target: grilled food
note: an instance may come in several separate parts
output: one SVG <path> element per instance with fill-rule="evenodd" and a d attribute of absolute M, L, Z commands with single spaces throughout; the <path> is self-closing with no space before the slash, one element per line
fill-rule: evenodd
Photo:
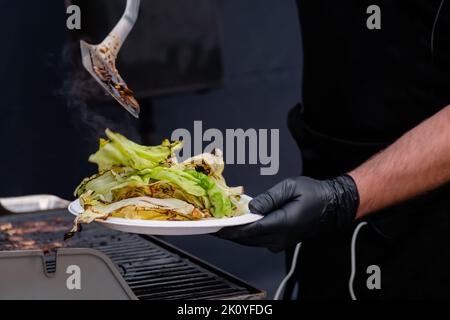
<path fill-rule="evenodd" d="M 182 221 L 187 220 L 196 220 L 208 218 L 222 218 L 236 216 L 244 213 L 247 205 L 241 201 L 242 187 L 228 187 L 223 177 L 224 163 L 221 151 L 217 150 L 210 154 L 202 154 L 179 163 L 173 153 L 182 147 L 182 143 L 178 141 L 172 143 L 166 140 L 159 146 L 143 146 L 135 143 L 118 134 L 106 129 L 107 139 L 101 139 L 99 150 L 88 158 L 90 162 L 97 164 L 99 173 L 83 180 L 77 188 L 75 193 L 84 209 L 83 213 L 76 218 L 72 230 L 66 235 L 69 237 L 79 230 L 80 224 L 85 223 L 90 223 L 98 219 L 106 219 L 110 217 L 116 217 L 129 219 Z"/>
<path fill-rule="evenodd" d="M 65 243 L 61 241 L 50 240 L 52 239 L 46 235 L 52 235 L 56 233 L 66 231 L 68 227 L 67 221 L 58 218 L 45 221 L 26 221 L 20 224 L 14 223 L 0 223 L 0 241 L 0 250 L 42 250 L 46 252 L 65 247 Z"/>

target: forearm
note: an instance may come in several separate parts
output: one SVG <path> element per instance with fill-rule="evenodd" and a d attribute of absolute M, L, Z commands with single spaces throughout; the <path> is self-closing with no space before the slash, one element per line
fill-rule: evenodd
<path fill-rule="evenodd" d="M 358 219 L 367 214 L 406 200 L 442 185 L 450 180 L 450 106 L 448 106 L 407 133 L 386 149 L 373 157 L 359 167 L 349 173 L 355 181 L 360 195 L 360 203 L 357 215 Z"/>

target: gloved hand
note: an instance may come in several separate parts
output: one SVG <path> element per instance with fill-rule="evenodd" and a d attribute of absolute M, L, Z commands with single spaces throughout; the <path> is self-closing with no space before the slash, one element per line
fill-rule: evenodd
<path fill-rule="evenodd" d="M 359 194 L 354 180 L 347 174 L 334 179 L 321 181 L 302 176 L 285 180 L 264 193 L 256 197 L 249 203 L 250 212 L 265 215 L 262 219 L 251 224 L 235 227 L 230 227 L 220 230 L 217 235 L 222 238 L 231 240 L 244 245 L 266 247 L 272 251 L 277 252 L 328 231 L 342 229 L 350 225 L 355 218 L 359 203 Z"/>

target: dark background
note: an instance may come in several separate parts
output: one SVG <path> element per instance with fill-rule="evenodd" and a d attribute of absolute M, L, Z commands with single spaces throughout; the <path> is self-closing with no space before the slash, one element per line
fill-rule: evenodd
<path fill-rule="evenodd" d="M 67 90 L 67 82 L 69 78 L 66 19 L 64 2 L 48 1 L 20 1 L 0 2 L 0 23 L 5 34 L 0 52 L 0 87 L 3 91 L 0 106 L 0 197 L 47 193 L 73 200 L 72 191 L 82 178 L 93 173 L 96 168 L 87 163 L 87 156 L 96 149 L 98 136 L 107 127 L 124 132 L 134 139 L 139 139 L 139 124 L 113 101 L 99 107 L 70 101 Z M 280 170 L 277 176 L 259 176 L 260 166 L 228 165 L 224 174 L 230 185 L 244 185 L 249 195 L 256 195 L 286 177 L 300 173 L 301 167 L 300 154 L 286 127 L 287 111 L 301 99 L 301 41 L 295 0 L 271 0 L 246 1 L 238 0 L 215 0 L 211 2 L 217 25 L 223 72 L 221 84 L 210 89 L 152 98 L 153 109 L 154 139 L 158 141 L 169 136 L 175 128 L 193 129 L 193 120 L 203 120 L 203 128 L 280 129 Z M 270 297 L 284 274 L 284 256 L 272 254 L 265 250 L 242 247 L 210 236 L 172 237 L 166 239 L 194 254 L 268 291 Z"/>

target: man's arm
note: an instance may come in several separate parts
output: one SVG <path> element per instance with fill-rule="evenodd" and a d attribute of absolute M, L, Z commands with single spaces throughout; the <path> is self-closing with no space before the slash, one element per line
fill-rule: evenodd
<path fill-rule="evenodd" d="M 351 227 L 355 219 L 399 202 L 404 201 L 441 185 L 450 180 L 450 105 L 406 134 L 385 150 L 372 158 L 349 174 L 331 179 L 321 181 L 302 176 L 287 179 L 254 198 L 249 205 L 251 211 L 265 216 L 255 223 L 242 226 L 222 229 L 218 234 L 219 236 L 242 244 L 266 247 L 273 251 L 279 251 L 301 242 L 318 236 L 323 233 L 341 230 Z"/>
<path fill-rule="evenodd" d="M 434 189 L 450 180 L 450 106 L 448 106 L 407 133 L 386 149 L 373 157 L 348 174 L 355 180 L 360 198 L 360 203 L 357 213 L 357 218 L 361 218 L 367 214 L 408 199 L 428 191 Z"/>

